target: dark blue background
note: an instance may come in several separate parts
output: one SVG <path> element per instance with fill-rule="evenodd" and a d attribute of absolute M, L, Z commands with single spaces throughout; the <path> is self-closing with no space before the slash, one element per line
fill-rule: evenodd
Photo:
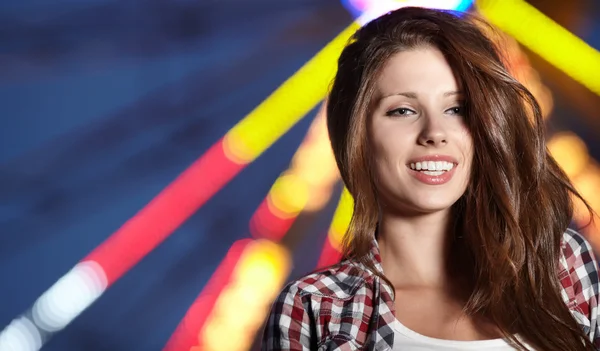
<path fill-rule="evenodd" d="M 56 1 L 30 1 L 3 1 L 0 10 L 0 91 L 2 114 L 0 133 L 0 324 L 2 328 L 23 311 L 45 290 L 126 221 L 338 33 L 350 23 L 351 17 L 338 1 Z M 248 220 L 280 172 L 286 169 L 311 120 L 309 115 L 211 200 L 201 210 L 105 293 L 94 305 L 48 343 L 46 350 L 157 350 L 163 346 L 234 240 L 248 236 Z M 304 246 L 303 261 L 296 265 L 304 271 L 314 268 L 327 224 L 327 212 L 306 239 L 314 243 Z"/>

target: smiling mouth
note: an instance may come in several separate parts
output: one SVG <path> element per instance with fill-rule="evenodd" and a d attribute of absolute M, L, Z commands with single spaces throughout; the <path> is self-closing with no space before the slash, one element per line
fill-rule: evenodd
<path fill-rule="evenodd" d="M 456 166 L 454 163 L 445 161 L 423 161 L 419 162 L 415 162 L 408 165 L 411 170 L 417 171 L 430 176 L 439 176 L 443 174 L 452 170 Z"/>
<path fill-rule="evenodd" d="M 446 161 L 431 161 L 427 160 L 427 161 L 412 162 L 406 166 L 410 169 L 409 173 L 419 181 L 428 185 L 440 185 L 448 183 L 453 177 L 457 169 L 457 163 Z"/>

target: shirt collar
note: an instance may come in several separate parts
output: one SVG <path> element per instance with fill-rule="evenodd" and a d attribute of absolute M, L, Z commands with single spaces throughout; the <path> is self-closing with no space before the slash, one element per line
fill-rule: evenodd
<path fill-rule="evenodd" d="M 376 330 L 373 336 L 373 350 L 380 350 L 391 351 L 393 346 L 394 332 L 392 327 L 395 320 L 395 309 L 394 300 L 395 292 L 392 287 L 379 277 L 375 277 L 376 285 L 375 289 L 378 303 L 376 309 L 380 318 L 377 318 L 377 325 Z M 377 273 L 383 275 L 383 271 L 381 257 L 378 243 L 376 239 L 373 239 L 368 256 L 372 263 Z"/>
<path fill-rule="evenodd" d="M 370 260 L 373 262 L 374 266 L 377 271 L 377 273 L 383 274 L 382 262 L 381 259 L 379 247 L 377 240 L 374 238 L 371 243 L 371 248 L 368 255 Z"/>
<path fill-rule="evenodd" d="M 371 247 L 367 256 L 370 261 L 373 265 L 376 271 L 374 272 L 363 264 L 360 264 L 362 269 L 366 271 L 372 275 L 384 275 L 379 247 L 377 240 L 374 238 L 371 243 Z M 393 299 L 395 295 L 394 289 L 381 278 L 377 277 L 377 279 L 380 283 L 383 290 L 389 294 Z"/>

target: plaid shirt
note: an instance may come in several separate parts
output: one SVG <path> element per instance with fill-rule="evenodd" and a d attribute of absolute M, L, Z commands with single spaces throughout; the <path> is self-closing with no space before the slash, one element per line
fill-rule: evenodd
<path fill-rule="evenodd" d="M 394 291 L 376 275 L 372 273 L 362 264 L 350 261 L 343 261 L 338 264 L 323 271 L 311 274 L 287 285 L 274 303 L 266 327 L 263 339 L 262 350 L 328 350 L 332 351 L 361 350 L 391 350 L 394 342 Z M 562 296 L 572 314 L 596 347 L 600 349 L 600 331 L 598 323 L 599 312 L 598 305 L 599 295 L 598 266 L 589 243 L 578 233 L 569 229 L 563 234 L 562 254 L 560 258 L 560 268 L 559 279 L 562 286 Z M 369 257 L 374 260 L 376 269 L 382 272 L 381 263 L 377 244 L 375 241 Z"/>

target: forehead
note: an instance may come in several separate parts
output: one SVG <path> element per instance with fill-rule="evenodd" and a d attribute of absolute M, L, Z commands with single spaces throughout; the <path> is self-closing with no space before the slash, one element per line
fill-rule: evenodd
<path fill-rule="evenodd" d="M 379 93 L 384 95 L 402 92 L 413 92 L 422 94 L 444 92 L 458 90 L 458 85 L 453 71 L 440 50 L 432 47 L 423 47 L 399 52 L 395 54 L 385 63 L 381 72 L 376 82 L 376 86 Z"/>

